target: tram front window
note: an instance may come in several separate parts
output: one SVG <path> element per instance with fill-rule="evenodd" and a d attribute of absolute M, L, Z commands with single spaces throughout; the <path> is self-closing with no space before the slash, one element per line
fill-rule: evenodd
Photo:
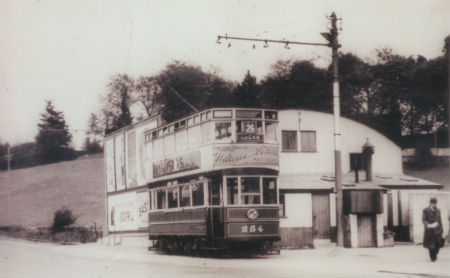
<path fill-rule="evenodd" d="M 261 204 L 260 189 L 259 177 L 242 177 L 241 180 L 241 204 Z"/>
<path fill-rule="evenodd" d="M 277 196 L 276 179 L 274 178 L 263 178 L 263 203 L 266 204 L 277 204 Z"/>
<path fill-rule="evenodd" d="M 238 204 L 238 178 L 227 178 L 227 204 L 230 205 L 234 204 Z"/>

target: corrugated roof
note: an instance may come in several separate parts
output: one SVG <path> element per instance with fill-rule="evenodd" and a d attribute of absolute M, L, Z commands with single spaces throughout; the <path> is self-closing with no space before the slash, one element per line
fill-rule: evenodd
<path fill-rule="evenodd" d="M 365 181 L 365 171 L 359 171 L 359 182 L 355 183 L 355 176 L 354 172 L 347 173 L 342 176 L 343 189 L 360 189 L 405 188 L 441 188 L 444 186 L 427 180 L 405 175 L 401 173 L 397 174 L 373 174 L 373 181 Z M 334 188 L 334 174 L 326 173 L 307 173 L 285 174 L 281 173 L 278 178 L 278 185 L 280 189 L 292 189 L 315 190 L 329 190 Z"/>

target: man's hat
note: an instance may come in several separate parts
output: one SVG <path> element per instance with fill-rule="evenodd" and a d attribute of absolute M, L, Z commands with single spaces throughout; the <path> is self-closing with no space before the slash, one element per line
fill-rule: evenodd
<path fill-rule="evenodd" d="M 430 203 L 435 204 L 437 204 L 437 199 L 434 197 L 433 196 L 430 200 Z"/>

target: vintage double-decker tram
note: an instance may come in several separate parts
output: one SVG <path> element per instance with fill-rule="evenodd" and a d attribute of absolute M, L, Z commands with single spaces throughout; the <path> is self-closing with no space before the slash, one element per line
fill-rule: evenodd
<path fill-rule="evenodd" d="M 279 167 L 279 147 L 277 138 L 278 112 L 273 110 L 230 108 L 216 108 L 203 111 L 171 123 L 161 125 L 161 120 L 154 120 L 152 125 L 146 122 L 126 128 L 106 138 L 105 149 L 108 154 L 108 138 L 110 151 L 115 154 L 111 163 L 106 162 L 108 184 L 116 183 L 115 187 L 107 186 L 109 231 L 114 233 L 118 230 L 130 232 L 136 227 L 141 233 L 146 225 L 149 235 L 155 246 L 170 251 L 228 250 L 239 249 L 255 252 L 263 252 L 274 250 L 273 243 L 280 239 L 279 228 L 279 200 L 277 182 Z M 126 213 L 124 207 L 119 200 L 121 195 L 128 195 L 126 203 L 130 207 L 135 193 L 137 213 Z M 117 157 L 117 150 L 124 145 L 123 158 Z M 123 184 L 118 191 L 118 181 Z M 116 173 L 108 178 L 110 171 Z M 116 167 L 123 161 L 123 167 Z M 117 137 L 123 132 L 123 138 Z"/>

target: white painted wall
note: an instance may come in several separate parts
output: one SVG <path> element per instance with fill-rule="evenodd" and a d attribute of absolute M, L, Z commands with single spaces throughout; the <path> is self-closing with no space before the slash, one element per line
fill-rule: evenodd
<path fill-rule="evenodd" d="M 280 174 L 286 173 L 307 172 L 334 172 L 334 141 L 333 134 L 334 128 L 333 114 L 304 110 L 281 110 L 279 113 L 279 125 L 278 138 L 280 138 Z M 355 152 L 360 153 L 367 138 L 375 148 L 372 164 L 374 173 L 402 173 L 402 158 L 401 149 L 389 139 L 377 131 L 355 121 L 341 117 L 341 138 L 342 170 L 344 173 L 350 171 L 349 153 Z M 281 143 L 281 130 L 312 130 L 316 131 L 317 152 L 313 153 L 291 152 L 281 152 L 282 148 Z M 300 132 L 296 135 L 298 140 L 297 145 L 300 150 Z"/>
<path fill-rule="evenodd" d="M 285 194 L 285 206 L 286 218 L 280 218 L 280 227 L 284 228 L 291 227 L 312 227 L 312 197 L 310 193 L 301 193 L 303 194 L 296 193 L 288 194 Z"/>
<path fill-rule="evenodd" d="M 444 237 L 448 235 L 449 231 L 449 219 L 448 221 L 450 206 L 450 192 L 435 192 L 413 191 L 408 192 L 409 198 L 409 205 L 410 233 L 410 239 L 415 243 L 423 243 L 423 236 L 424 228 L 422 220 L 422 213 L 423 209 L 429 205 L 429 201 L 431 197 L 436 197 L 438 201 L 437 207 L 440 209 L 444 233 L 443 234 Z"/>

